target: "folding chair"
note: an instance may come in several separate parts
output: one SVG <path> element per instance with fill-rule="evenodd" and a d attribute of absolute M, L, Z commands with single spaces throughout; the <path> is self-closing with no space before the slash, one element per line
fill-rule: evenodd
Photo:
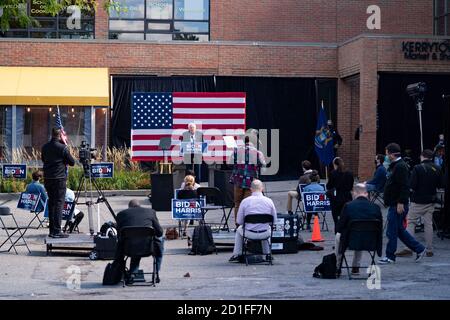
<path fill-rule="evenodd" d="M 125 227 L 120 230 L 119 237 L 119 243 L 118 245 L 122 247 L 125 259 L 123 266 L 123 287 L 130 284 L 126 283 L 127 274 L 136 276 L 148 274 L 152 274 L 152 279 L 149 283 L 144 281 L 135 283 L 140 283 L 141 286 L 147 285 L 156 286 L 156 276 L 159 276 L 157 269 L 156 258 L 154 255 L 154 242 L 155 232 L 152 227 Z M 129 258 L 139 258 L 148 257 L 153 255 L 153 268 L 152 272 L 148 273 L 143 272 L 143 273 L 136 272 L 132 273 L 126 268 L 126 263 Z"/>
<path fill-rule="evenodd" d="M 197 199 L 198 197 L 197 192 L 194 190 L 178 190 L 177 195 L 176 193 L 177 199 Z M 184 227 L 184 230 L 182 230 L 182 220 L 179 220 L 179 233 L 182 240 L 183 238 L 182 233 L 183 235 L 186 231 L 187 226 Z"/>
<path fill-rule="evenodd" d="M 201 187 L 196 190 L 199 198 L 206 197 L 206 206 L 202 208 L 203 214 L 203 218 L 209 210 L 222 210 L 223 214 L 220 223 L 208 223 L 211 224 L 218 224 L 220 229 L 230 231 L 228 223 L 229 218 L 231 214 L 233 207 L 231 207 L 227 215 L 225 208 L 227 208 L 224 203 L 223 195 L 219 189 L 215 187 Z"/>
<path fill-rule="evenodd" d="M 21 209 L 29 210 L 34 216 L 33 217 L 27 226 L 26 229 L 38 229 L 41 227 L 43 227 L 44 219 L 41 220 L 39 216 L 41 214 L 40 213 L 44 212 L 47 205 L 47 198 L 45 201 L 42 199 L 40 194 L 28 193 L 22 193 L 20 197 L 25 196 L 25 197 L 29 197 L 32 195 L 37 198 L 34 203 L 30 207 L 20 208 L 18 203 L 18 208 Z M 38 225 L 37 227 L 33 227 L 31 226 L 36 219 L 38 221 Z M 21 200 L 19 198 L 19 204 Z"/>
<path fill-rule="evenodd" d="M 328 233 L 329 229 L 328 224 L 326 218 L 326 216 L 327 212 L 320 212 L 320 214 L 322 217 L 322 226 L 321 231 L 327 231 Z"/>
<path fill-rule="evenodd" d="M 4 242 L 0 244 L 0 249 L 8 242 L 10 242 L 10 247 L 6 250 L 0 251 L 0 253 L 9 252 L 13 249 L 17 255 L 18 253 L 15 246 L 25 246 L 30 254 L 31 252 L 25 240 L 24 235 L 21 230 L 22 228 L 18 226 L 17 222 L 9 207 L 0 207 L 0 221 L 2 225 L 2 229 L 5 230 L 6 236 L 7 238 Z M 11 217 L 14 224 L 14 227 L 7 227 L 3 219 L 7 217 Z M 24 243 L 18 243 L 20 239 Z M 16 237 L 14 240 L 14 235 Z"/>
<path fill-rule="evenodd" d="M 300 228 L 301 230 L 305 230 L 306 218 L 306 213 L 304 210 L 302 205 L 301 204 L 301 195 L 299 195 L 299 199 L 297 201 L 297 205 L 294 212 L 294 215 L 298 215 L 298 216 L 300 219 Z"/>
<path fill-rule="evenodd" d="M 270 214 L 253 214 L 244 216 L 244 222 L 242 228 L 243 232 L 243 236 L 242 255 L 245 260 L 247 266 L 248 264 L 248 256 L 258 256 L 261 254 L 247 254 L 248 249 L 247 248 L 248 240 L 255 241 L 261 241 L 259 242 L 267 241 L 269 248 L 269 253 L 265 262 L 268 262 L 269 265 L 272 265 L 272 255 L 271 242 L 273 231 L 273 216 Z M 257 224 L 255 223 L 262 224 L 268 224 L 270 227 L 270 234 L 267 238 L 261 239 L 253 239 L 246 237 L 246 224 Z"/>
<path fill-rule="evenodd" d="M 375 204 L 378 200 L 378 203 L 382 205 L 384 208 L 388 208 L 387 207 L 384 202 L 383 195 L 383 193 L 375 190 L 376 191 L 373 191 L 369 192 L 369 199 L 371 202 Z"/>
<path fill-rule="evenodd" d="M 348 274 L 349 280 L 356 278 L 352 278 L 349 269 L 350 269 L 345 254 L 346 250 L 363 251 L 368 251 L 371 258 L 371 262 L 370 266 L 376 266 L 375 257 L 375 253 L 381 258 L 382 250 L 382 221 L 375 219 L 362 219 L 360 220 L 352 220 L 349 225 L 349 230 L 345 235 L 341 235 L 341 241 L 339 251 L 342 256 L 339 267 L 339 271 L 341 270 L 344 262 Z M 359 267 L 363 269 L 368 267 Z M 357 278 L 359 279 L 368 279 L 366 278 Z"/>

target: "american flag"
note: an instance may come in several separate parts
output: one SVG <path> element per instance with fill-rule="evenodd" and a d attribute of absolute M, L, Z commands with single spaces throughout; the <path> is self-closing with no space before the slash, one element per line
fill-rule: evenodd
<path fill-rule="evenodd" d="M 61 130 L 61 139 L 63 142 L 63 143 L 67 145 L 68 143 L 67 135 L 66 134 L 64 130 L 64 128 L 62 124 L 62 121 L 60 113 L 59 106 L 57 108 L 55 123 L 55 127 Z"/>
<path fill-rule="evenodd" d="M 205 161 L 220 158 L 223 162 L 228 155 L 221 134 L 236 136 L 245 132 L 245 119 L 246 97 L 245 93 L 228 92 L 224 93 L 207 93 L 203 92 L 185 93 L 176 92 L 172 93 L 143 93 L 135 92 L 132 96 L 132 128 L 131 137 L 132 161 L 158 161 L 163 160 L 163 151 L 159 149 L 159 140 L 164 137 L 172 137 L 172 149 L 176 150 L 175 146 L 179 146 L 182 139 L 182 133 L 188 130 L 188 124 L 194 122 L 197 126 L 197 130 L 204 133 L 204 141 L 208 143 L 208 151 L 204 156 Z M 171 153 L 166 152 L 166 156 Z"/>

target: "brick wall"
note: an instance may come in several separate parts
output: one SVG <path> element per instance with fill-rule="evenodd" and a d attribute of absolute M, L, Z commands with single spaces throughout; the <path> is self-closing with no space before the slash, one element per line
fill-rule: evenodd
<path fill-rule="evenodd" d="M 359 124 L 360 85 L 360 76 L 356 75 L 348 78 L 339 80 L 338 85 L 338 130 L 343 139 L 343 144 L 339 149 L 337 155 L 343 159 L 347 169 L 353 172 L 356 177 L 358 172 L 359 142 L 354 140 L 354 133 Z"/>
<path fill-rule="evenodd" d="M 105 0 L 98 0 L 98 6 L 95 15 L 95 38 L 98 39 L 108 39 L 108 35 L 109 25 L 108 18 L 109 20 L 108 13 L 103 8 L 103 7 Z"/>
<path fill-rule="evenodd" d="M 431 0 L 422 1 L 412 0 L 304 0 L 300 1 L 282 0 L 266 0 L 245 2 L 241 0 L 211 0 L 211 40 L 280 41 L 335 42 L 341 42 L 363 33 L 402 34 L 433 34 L 433 6 Z M 365 24 L 369 16 L 366 12 L 369 5 L 378 5 L 381 10 L 381 30 L 369 30 Z"/>
<path fill-rule="evenodd" d="M 188 75 L 245 75 L 311 77 L 337 77 L 336 48 L 332 46 L 275 45 L 234 45 L 210 43 L 200 44 L 175 44 L 171 43 L 161 44 L 141 42 L 130 43 L 105 41 L 82 41 L 40 40 L 36 41 L 28 40 L 0 40 L 0 65 L 6 66 L 99 67 L 109 67 L 112 74 L 119 74 Z"/>

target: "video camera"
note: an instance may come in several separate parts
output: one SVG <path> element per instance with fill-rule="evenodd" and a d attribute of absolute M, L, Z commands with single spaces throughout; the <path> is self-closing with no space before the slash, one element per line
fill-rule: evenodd
<path fill-rule="evenodd" d="M 94 148 L 90 148 L 90 146 L 86 141 L 82 141 L 80 146 L 79 149 L 79 160 L 80 162 L 83 166 L 85 176 L 89 176 L 90 174 L 90 167 L 91 159 L 95 159 L 96 157 L 96 149 Z"/>

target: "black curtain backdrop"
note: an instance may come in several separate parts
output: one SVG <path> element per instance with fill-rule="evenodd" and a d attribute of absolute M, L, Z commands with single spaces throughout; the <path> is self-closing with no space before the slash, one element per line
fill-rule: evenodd
<path fill-rule="evenodd" d="M 317 92 L 324 90 L 316 90 L 316 79 L 296 78 L 275 78 L 253 77 L 216 77 L 216 91 L 230 91 L 247 92 L 247 111 L 246 124 L 247 128 L 264 129 L 280 129 L 280 158 L 279 171 L 276 176 L 264 176 L 264 180 L 283 179 L 298 179 L 301 167 L 301 161 L 307 159 L 313 162 L 315 168 L 320 167 L 314 149 L 314 140 L 317 117 Z M 335 86 L 331 86 L 335 91 Z"/>
<path fill-rule="evenodd" d="M 418 82 L 426 82 L 428 89 L 426 94 L 422 112 L 423 128 L 424 148 L 433 150 L 438 141 L 438 135 L 443 132 L 444 126 L 447 120 L 444 116 L 444 110 L 448 107 L 448 103 L 442 99 L 442 93 L 450 94 L 450 75 L 401 74 L 380 74 L 379 85 L 377 145 L 377 152 L 384 153 L 384 149 L 387 144 L 391 142 L 399 143 L 403 151 L 411 149 L 414 162 L 419 162 L 420 148 L 420 141 L 419 118 L 414 100 L 406 93 L 406 87 L 410 84 Z M 449 136 L 445 136 L 447 141 Z"/>
<path fill-rule="evenodd" d="M 279 171 L 276 176 L 266 176 L 265 180 L 286 179 L 298 179 L 301 167 L 301 161 L 307 159 L 313 163 L 314 168 L 319 168 L 319 162 L 314 150 L 314 140 L 318 109 L 322 99 L 328 116 L 336 120 L 336 80 L 304 78 L 231 77 L 216 77 L 216 85 L 213 77 L 114 77 L 113 84 L 114 103 L 111 130 L 111 142 L 113 147 L 130 146 L 131 112 L 131 93 L 136 91 L 153 92 L 246 92 L 247 96 L 246 128 L 267 129 L 280 129 L 280 158 Z"/>
<path fill-rule="evenodd" d="M 449 160 L 450 145 L 449 141 L 450 135 L 450 98 L 447 98 L 444 103 L 444 117 L 443 115 L 444 123 L 444 136 L 446 140 L 445 144 L 446 148 L 445 153 L 446 157 L 445 158 L 446 163 L 445 164 L 446 167 L 445 172 L 446 181 L 445 192 L 445 205 L 444 203 L 445 219 L 446 231 L 450 234 L 450 202 L 449 181 L 450 159 Z M 444 93 L 450 96 L 450 90 Z"/>
<path fill-rule="evenodd" d="M 154 77 L 144 76 L 140 77 L 132 76 L 127 77 L 113 77 L 113 110 L 111 130 L 111 140 L 112 146 L 117 147 L 130 146 L 131 118 L 131 96 L 132 92 L 207 92 L 214 91 L 214 77 L 196 77 L 192 76 L 186 77 Z"/>

